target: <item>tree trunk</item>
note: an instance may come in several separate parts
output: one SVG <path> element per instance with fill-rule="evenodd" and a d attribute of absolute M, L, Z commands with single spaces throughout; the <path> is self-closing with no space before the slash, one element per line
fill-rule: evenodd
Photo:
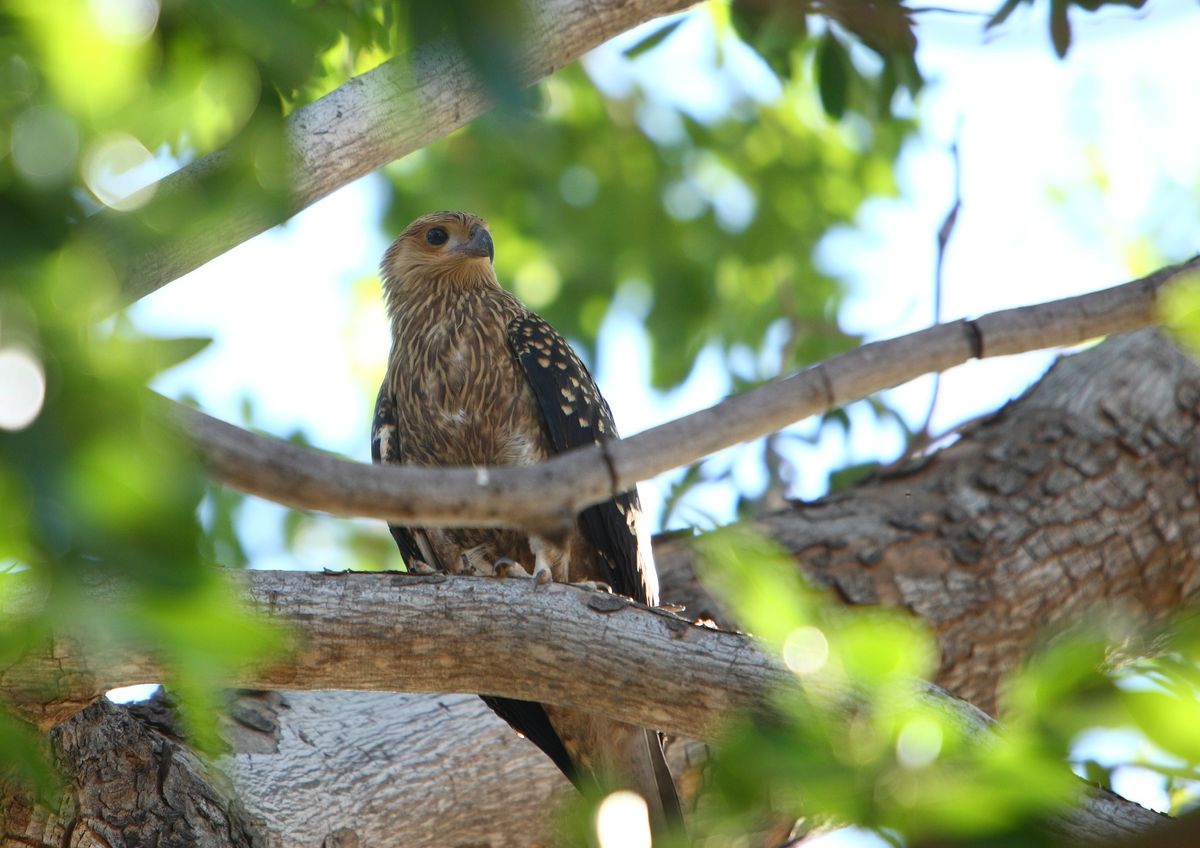
<path fill-rule="evenodd" d="M 35 804 L 12 786 L 5 786 L 0 804 L 0 829 L 3 847 L 30 846 L 41 848 L 117 848 L 147 845 L 163 848 L 258 848 L 266 844 L 256 835 L 262 831 L 249 825 L 226 777 L 209 767 L 174 735 L 169 723 L 162 724 L 149 709 L 127 709 L 102 698 L 50 732 L 50 741 L 65 784 L 63 799 L 56 810 Z"/>

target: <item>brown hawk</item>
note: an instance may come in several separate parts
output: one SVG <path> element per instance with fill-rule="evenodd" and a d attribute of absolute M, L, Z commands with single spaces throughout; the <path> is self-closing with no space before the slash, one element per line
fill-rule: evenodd
<path fill-rule="evenodd" d="M 392 350 L 373 419 L 372 455 L 375 462 L 447 466 L 482 466 L 536 463 L 565 450 L 617 437 L 611 413 L 585 366 L 560 334 L 500 286 L 493 268 L 494 243 L 483 219 L 460 212 L 436 212 L 413 221 L 387 250 L 380 267 L 392 333 Z M 565 542 L 557 545 L 532 534 L 510 529 L 390 527 L 409 569 L 425 566 L 452 574 L 521 574 L 528 565 L 537 578 L 566 582 L 598 581 L 641 603 L 656 604 L 658 587 L 648 541 L 639 536 L 640 504 L 634 491 L 583 510 Z M 656 827 L 679 818 L 679 804 L 657 733 L 590 714 L 535 703 L 484 695 L 484 700 L 514 728 L 541 748 L 579 788 L 592 781 L 614 782 L 638 791 L 647 801 Z"/>

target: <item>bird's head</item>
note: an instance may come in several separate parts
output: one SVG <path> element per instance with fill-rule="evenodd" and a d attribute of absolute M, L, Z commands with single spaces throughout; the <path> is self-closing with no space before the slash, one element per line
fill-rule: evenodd
<path fill-rule="evenodd" d="M 381 273 L 387 294 L 394 295 L 405 289 L 429 286 L 444 287 L 478 284 L 497 284 L 492 265 L 494 254 L 493 242 L 485 221 L 470 213 L 443 211 L 422 216 L 410 224 L 387 250 L 381 264 Z"/>

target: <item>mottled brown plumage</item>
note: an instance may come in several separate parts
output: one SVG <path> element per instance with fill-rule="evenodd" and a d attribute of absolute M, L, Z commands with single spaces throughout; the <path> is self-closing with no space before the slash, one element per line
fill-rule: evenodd
<path fill-rule="evenodd" d="M 373 456 L 376 462 L 450 466 L 531 464 L 564 450 L 617 436 L 611 413 L 582 362 L 558 332 L 499 285 L 492 266 L 493 243 L 483 220 L 461 212 L 438 212 L 413 221 L 386 252 L 381 267 L 393 341 L 387 373 L 379 394 L 373 431 Z M 564 542 L 556 544 L 520 531 L 483 528 L 390 528 L 407 563 L 447 572 L 492 575 L 498 562 L 510 561 L 563 582 L 598 581 L 649 605 L 657 602 L 657 583 L 648 543 L 639 533 L 640 508 L 635 491 L 585 510 Z M 632 787 L 646 797 L 657 824 L 678 816 L 678 804 L 655 732 L 570 710 L 485 695 L 485 700 L 514 727 L 542 748 L 577 785 L 599 778 Z"/>

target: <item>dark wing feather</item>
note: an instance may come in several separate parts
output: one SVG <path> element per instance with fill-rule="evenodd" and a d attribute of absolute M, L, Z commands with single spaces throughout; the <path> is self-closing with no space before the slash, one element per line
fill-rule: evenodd
<path fill-rule="evenodd" d="M 508 326 L 508 338 L 513 351 L 525 374 L 541 412 L 546 430 L 556 453 L 618 437 L 609 406 L 600 394 L 588 370 L 568 344 L 544 319 L 532 313 L 527 313 L 512 320 Z M 636 521 L 640 519 L 640 504 L 636 490 L 618 495 L 608 501 L 585 509 L 580 516 L 583 532 L 604 562 L 613 591 L 645 603 L 657 602 L 649 598 L 636 533 Z"/>
<path fill-rule="evenodd" d="M 512 728 L 532 742 L 552 759 L 559 768 L 578 788 L 582 789 L 577 769 L 560 738 L 552 726 L 544 709 L 539 703 L 485 695 L 481 695 L 482 700 L 500 717 L 506 721 Z"/>
<path fill-rule="evenodd" d="M 397 420 L 395 404 L 385 381 L 378 395 L 373 418 L 371 450 L 373 462 L 377 464 L 392 464 L 401 462 Z M 409 528 L 389 524 L 389 528 L 408 567 L 415 561 L 423 558 L 416 538 Z"/>

